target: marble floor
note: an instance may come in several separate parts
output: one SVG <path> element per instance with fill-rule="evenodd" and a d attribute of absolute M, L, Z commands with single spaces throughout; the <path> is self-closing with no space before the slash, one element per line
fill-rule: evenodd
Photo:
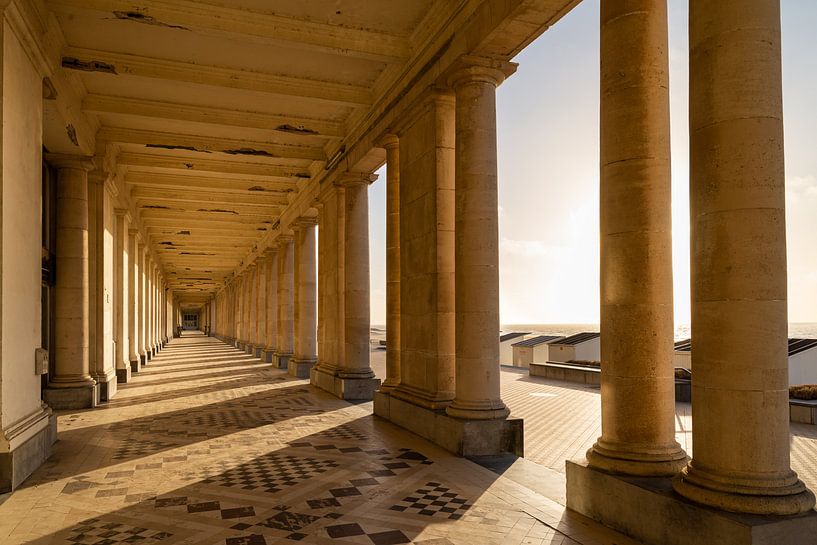
<path fill-rule="evenodd" d="M 635 545 L 632 541 L 565 510 L 557 500 L 564 490 L 560 472 L 515 465 L 502 475 L 440 450 L 424 440 L 371 416 L 370 404 L 349 404 L 317 391 L 260 361 L 208 337 L 196 336 L 174 340 L 105 406 L 90 411 L 61 412 L 55 454 L 20 489 L 0 502 L 0 540 L 1 544 L 146 545 L 208 544 L 257 545 L 298 542 L 316 544 L 537 545 Z"/>

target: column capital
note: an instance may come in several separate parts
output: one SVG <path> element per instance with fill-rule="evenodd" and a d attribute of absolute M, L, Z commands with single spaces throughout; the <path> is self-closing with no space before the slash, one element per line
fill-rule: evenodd
<path fill-rule="evenodd" d="M 124 217 L 128 222 L 132 222 L 132 217 L 129 210 L 128 209 L 120 208 L 114 208 L 114 212 L 115 216 L 120 217 Z"/>
<path fill-rule="evenodd" d="M 266 257 L 273 257 L 271 256 L 277 255 L 278 251 L 277 247 L 271 245 L 264 249 L 262 253 Z"/>
<path fill-rule="evenodd" d="M 484 57 L 465 55 L 454 62 L 452 66 L 444 75 L 446 84 L 454 89 L 466 83 L 479 82 L 491 83 L 497 86 L 514 73 L 518 67 L 517 63 Z"/>
<path fill-rule="evenodd" d="M 275 242 L 279 247 L 291 243 L 294 239 L 293 233 L 282 233 L 278 235 Z"/>
<path fill-rule="evenodd" d="M 379 138 L 376 142 L 377 146 L 387 150 L 399 147 L 399 139 L 397 135 L 390 133 L 386 133 Z"/>
<path fill-rule="evenodd" d="M 295 220 L 291 223 L 291 227 L 296 230 L 302 229 L 306 227 L 310 227 L 314 226 L 318 224 L 318 216 L 301 216 Z"/>
<path fill-rule="evenodd" d="M 94 158 L 90 156 L 73 155 L 69 154 L 53 153 L 47 153 L 45 156 L 47 162 L 58 169 L 66 168 L 82 170 L 88 172 L 89 172 L 95 168 Z"/>
<path fill-rule="evenodd" d="M 378 175 L 373 173 L 357 172 L 353 172 L 347 171 L 338 176 L 334 183 L 335 186 L 344 188 L 356 186 L 366 184 L 364 185 L 369 185 L 378 179 Z"/>

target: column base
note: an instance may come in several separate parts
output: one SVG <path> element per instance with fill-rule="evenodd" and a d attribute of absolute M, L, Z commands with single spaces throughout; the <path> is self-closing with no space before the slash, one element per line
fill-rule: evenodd
<path fill-rule="evenodd" d="M 524 456 L 524 421 L 520 418 L 514 418 L 490 420 L 468 420 L 451 417 L 445 413 L 444 409 L 434 410 L 414 404 L 384 392 L 379 391 L 374 394 L 374 414 L 427 439 L 448 451 L 461 456 L 496 456 L 509 453 L 520 457 Z"/>
<path fill-rule="evenodd" d="M 147 355 L 146 353 L 142 353 L 139 357 L 140 357 L 140 366 L 143 367 L 147 364 Z"/>
<path fill-rule="evenodd" d="M 597 469 L 610 473 L 644 477 L 671 477 L 675 475 L 685 467 L 689 459 L 678 443 L 660 449 L 656 448 L 654 452 L 641 453 L 625 452 L 619 452 L 601 445 L 600 439 L 586 454 L 589 465 Z"/>
<path fill-rule="evenodd" d="M 264 362 L 271 363 L 274 361 L 275 352 L 275 348 L 266 348 L 261 351 L 260 359 Z"/>
<path fill-rule="evenodd" d="M 291 376 L 304 379 L 306 378 L 310 378 L 310 372 L 316 363 L 317 359 L 309 359 L 305 360 L 292 358 L 288 363 L 288 374 Z"/>
<path fill-rule="evenodd" d="M 53 409 L 57 410 L 93 408 L 99 405 L 100 401 L 100 389 L 98 384 L 76 387 L 56 388 L 47 388 L 43 390 L 43 401 Z"/>
<path fill-rule="evenodd" d="M 279 369 L 288 369 L 289 362 L 292 357 L 292 353 L 275 353 L 273 359 L 273 366 Z"/>
<path fill-rule="evenodd" d="M 260 346 L 258 346 L 254 348 L 254 357 L 261 359 L 259 358 L 261 358 L 263 353 L 264 353 L 264 348 Z"/>
<path fill-rule="evenodd" d="M 124 384 L 129 383 L 132 379 L 132 362 L 126 362 L 124 368 L 116 368 L 117 383 Z"/>
<path fill-rule="evenodd" d="M 133 359 L 129 361 L 130 368 L 132 373 L 138 373 L 140 370 L 140 361 L 137 356 L 137 359 Z"/>
<path fill-rule="evenodd" d="M 28 477 L 49 458 L 52 453 L 53 445 L 57 439 L 57 417 L 47 405 L 42 405 L 35 413 L 19 422 L 0 431 L 0 494 L 13 491 Z"/>
<path fill-rule="evenodd" d="M 672 479 L 664 477 L 633 477 L 610 474 L 589 466 L 586 460 L 566 461 L 567 507 L 600 523 L 650 545 L 685 545 L 704 542 L 722 545 L 795 545 L 809 542 L 817 532 L 817 512 L 812 511 L 803 515 L 784 517 L 737 514 L 699 505 L 682 497 L 673 490 Z"/>
<path fill-rule="evenodd" d="M 96 381 L 99 392 L 99 402 L 105 402 L 109 401 L 116 395 L 117 391 L 118 378 L 116 369 L 110 369 L 104 374 L 93 375 L 93 377 Z"/>
<path fill-rule="evenodd" d="M 715 508 L 734 512 L 761 515 L 781 516 L 796 515 L 814 510 L 815 504 L 815 496 L 797 477 L 791 470 L 789 478 L 773 487 L 751 486 L 747 484 L 738 485 L 727 483 L 711 478 L 710 474 L 697 469 L 694 460 L 673 478 L 674 490 L 691 501 Z"/>
<path fill-rule="evenodd" d="M 341 399 L 348 400 L 372 400 L 376 391 L 379 387 L 381 382 L 378 378 L 344 378 L 327 372 L 319 368 L 313 367 L 310 371 L 310 383 L 315 386 Z"/>

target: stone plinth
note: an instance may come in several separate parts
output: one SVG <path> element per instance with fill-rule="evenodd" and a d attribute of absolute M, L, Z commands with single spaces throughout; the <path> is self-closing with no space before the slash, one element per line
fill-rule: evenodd
<path fill-rule="evenodd" d="M 690 502 L 673 491 L 670 478 L 629 477 L 613 475 L 588 467 L 586 460 L 566 462 L 567 492 L 567 507 L 618 531 L 651 545 L 692 545 L 701 544 L 736 545 L 798 545 L 812 542 L 817 531 L 817 512 L 812 511 L 803 515 L 783 517 L 737 514 L 710 508 Z"/>
<path fill-rule="evenodd" d="M 427 439 L 450 452 L 463 456 L 491 456 L 509 453 L 519 456 L 524 455 L 524 434 L 523 419 L 514 418 L 487 420 L 469 420 L 452 417 L 446 414 L 444 409 L 436 411 L 419 406 L 397 398 L 386 393 L 378 391 L 374 397 L 374 411 L 376 415 Z"/>
<path fill-rule="evenodd" d="M 326 372 L 319 368 L 312 368 L 309 373 L 311 384 L 340 398 L 346 400 L 372 400 L 375 393 L 380 386 L 382 380 L 375 378 L 345 378 Z"/>
<path fill-rule="evenodd" d="M 131 381 L 132 373 L 133 371 L 131 366 L 132 362 L 128 362 L 128 367 L 122 368 L 117 368 L 116 371 L 117 383 L 127 383 Z"/>
<path fill-rule="evenodd" d="M 273 348 L 265 348 L 261 353 L 260 358 L 263 362 L 270 363 L 274 363 L 275 349 Z"/>
<path fill-rule="evenodd" d="M 43 401 L 54 409 L 65 410 L 92 408 L 98 406 L 101 400 L 100 384 L 94 384 L 92 385 L 78 387 L 48 388 L 43 390 Z"/>
<path fill-rule="evenodd" d="M 288 363 L 288 375 L 299 378 L 310 378 L 310 372 L 316 363 L 317 359 L 303 360 L 295 358 L 290 360 Z"/>
<path fill-rule="evenodd" d="M 290 361 L 292 357 L 292 353 L 279 353 L 275 352 L 272 359 L 273 366 L 279 369 L 288 369 Z"/>
<path fill-rule="evenodd" d="M 14 490 L 29 476 L 49 458 L 52 452 L 52 447 L 57 439 L 57 417 L 51 413 L 50 408 L 44 407 L 40 412 L 12 429 L 8 429 L 0 431 L 0 442 L 8 445 L 9 451 L 0 453 L 0 494 Z"/>

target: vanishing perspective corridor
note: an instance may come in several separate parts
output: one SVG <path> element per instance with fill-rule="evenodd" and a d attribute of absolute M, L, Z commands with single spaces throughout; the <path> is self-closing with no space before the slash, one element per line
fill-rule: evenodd
<path fill-rule="evenodd" d="M 371 416 L 370 404 L 356 405 L 333 397 L 243 352 L 202 334 L 187 334 L 174 340 L 103 408 L 59 413 L 59 438 L 54 455 L 0 506 L 0 543 L 88 545 L 214 543 L 233 545 L 257 545 L 293 542 L 451 545 L 479 543 L 542 545 L 546 544 L 623 545 L 633 542 L 504 477 L 447 452 L 394 425 Z"/>

